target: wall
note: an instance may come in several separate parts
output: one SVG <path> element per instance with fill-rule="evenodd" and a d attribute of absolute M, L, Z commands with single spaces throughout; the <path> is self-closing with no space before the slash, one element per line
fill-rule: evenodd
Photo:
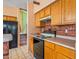
<path fill-rule="evenodd" d="M 5 6 L 7 7 L 3 7 L 3 15 L 13 16 L 17 16 L 17 12 L 18 8 L 14 7 Z"/>
<path fill-rule="evenodd" d="M 35 13 L 48 5 L 54 2 L 55 1 L 57 0 L 34 0 L 40 3 L 40 5 L 35 5 L 34 3 L 34 13 Z"/>
<path fill-rule="evenodd" d="M 23 10 L 21 10 L 22 22 L 22 33 L 27 33 L 27 11 Z"/>
<path fill-rule="evenodd" d="M 76 37 L 76 25 L 74 24 L 70 25 L 64 25 L 56 26 L 52 26 L 52 30 L 56 30 L 57 34 L 58 35 L 69 36 Z"/>
<path fill-rule="evenodd" d="M 28 25 L 29 23 L 28 28 L 28 34 L 29 38 L 30 36 L 33 32 L 34 28 L 34 22 L 33 24 L 34 20 L 33 7 L 33 2 L 29 2 L 31 3 L 28 3 Z"/>
<path fill-rule="evenodd" d="M 35 33 L 37 29 L 36 30 L 35 22 L 33 8 L 34 10 L 33 1 L 32 1 L 28 3 L 28 18 L 27 29 L 28 33 L 27 31 L 28 36 L 27 34 L 27 39 L 28 43 L 27 41 L 28 47 L 28 52 L 32 52 L 30 50 L 30 42 L 32 39 L 33 34 Z M 32 57 L 34 56 L 32 55 L 31 55 Z M 30 39 L 31 39 L 31 40 L 30 41 Z"/>

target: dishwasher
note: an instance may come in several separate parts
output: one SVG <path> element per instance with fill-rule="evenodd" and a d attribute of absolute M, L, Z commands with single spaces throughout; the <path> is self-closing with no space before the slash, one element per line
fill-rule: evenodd
<path fill-rule="evenodd" d="M 39 38 L 34 37 L 34 42 L 33 40 L 34 44 L 34 55 L 35 59 L 44 59 L 44 40 L 43 40 Z"/>

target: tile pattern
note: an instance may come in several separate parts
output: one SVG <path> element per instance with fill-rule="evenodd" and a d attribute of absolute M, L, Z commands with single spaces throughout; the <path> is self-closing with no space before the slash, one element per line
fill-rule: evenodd
<path fill-rule="evenodd" d="M 22 46 L 27 44 L 27 34 L 20 34 L 20 45 Z"/>
<path fill-rule="evenodd" d="M 57 26 L 52 28 L 52 30 L 56 30 L 58 35 L 60 35 L 71 36 L 75 37 L 76 35 L 76 27 L 73 23 L 73 25 L 63 25 Z M 67 34 L 66 32 L 67 29 Z"/>
<path fill-rule="evenodd" d="M 31 57 L 31 53 L 28 53 L 27 48 L 27 46 L 23 46 L 19 48 L 10 49 L 9 52 L 9 59 L 34 59 Z"/>
<path fill-rule="evenodd" d="M 3 42 L 3 59 L 9 59 L 9 42 Z"/>

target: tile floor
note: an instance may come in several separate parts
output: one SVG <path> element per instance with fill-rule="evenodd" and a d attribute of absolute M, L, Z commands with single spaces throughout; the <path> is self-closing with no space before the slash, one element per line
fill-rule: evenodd
<path fill-rule="evenodd" d="M 9 59 L 34 59 L 31 57 L 31 53 L 28 53 L 27 48 L 27 46 L 23 46 L 19 48 L 10 49 L 9 52 Z"/>

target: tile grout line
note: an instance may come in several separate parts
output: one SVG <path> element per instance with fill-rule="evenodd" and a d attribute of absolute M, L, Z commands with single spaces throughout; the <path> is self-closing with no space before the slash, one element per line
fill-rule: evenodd
<path fill-rule="evenodd" d="M 18 59 L 19 59 L 18 52 L 17 54 L 17 49 L 15 49 L 16 53 L 18 57 Z"/>
<path fill-rule="evenodd" d="M 23 51 L 22 52 L 22 48 L 20 48 L 20 49 L 23 54 L 25 59 L 26 59 L 26 57 Z"/>

